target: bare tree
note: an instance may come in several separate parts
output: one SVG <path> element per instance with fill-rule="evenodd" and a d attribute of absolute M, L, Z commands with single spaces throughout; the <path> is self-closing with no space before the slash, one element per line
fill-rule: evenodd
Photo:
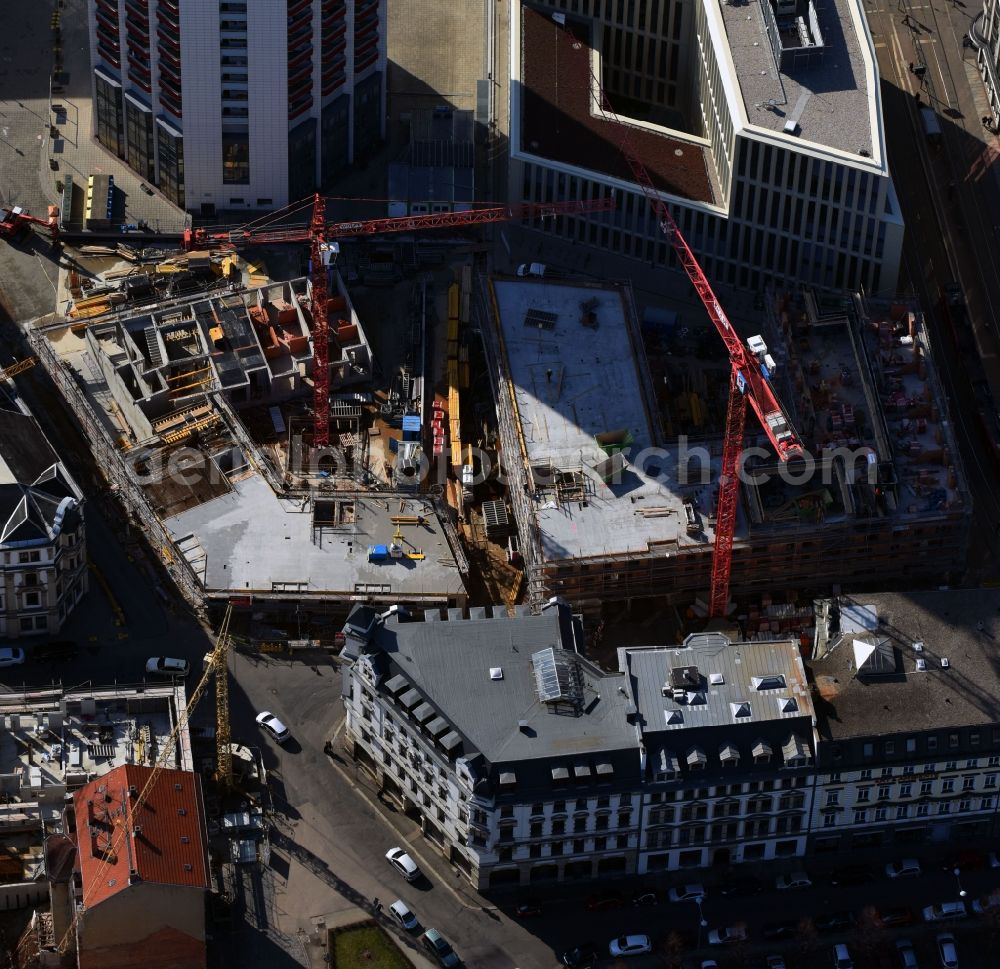
<path fill-rule="evenodd" d="M 659 951 L 664 969 L 681 969 L 685 948 L 684 940 L 678 931 L 672 930 L 667 935 L 659 947 Z"/>
<path fill-rule="evenodd" d="M 815 952 L 819 947 L 819 939 L 817 930 L 814 922 L 812 918 L 808 916 L 803 916 L 799 921 L 796 928 L 796 942 L 798 950 L 805 955 Z"/>
<path fill-rule="evenodd" d="M 858 950 L 862 961 L 867 964 L 873 965 L 883 942 L 878 913 L 874 907 L 868 906 L 859 913 L 854 932 L 854 943 Z"/>

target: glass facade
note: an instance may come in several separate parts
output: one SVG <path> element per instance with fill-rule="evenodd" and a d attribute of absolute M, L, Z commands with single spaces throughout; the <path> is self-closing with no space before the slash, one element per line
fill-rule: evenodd
<path fill-rule="evenodd" d="M 228 184 L 250 184 L 250 163 L 249 136 L 248 132 L 231 133 L 224 131 L 222 139 L 223 173 L 223 183 Z"/>
<path fill-rule="evenodd" d="M 307 119 L 289 132 L 288 155 L 288 171 L 289 201 L 295 201 L 314 193 L 316 189 L 316 171 L 317 123 L 315 119 Z"/>
<path fill-rule="evenodd" d="M 108 78 L 99 70 L 95 70 L 95 92 L 96 134 L 99 142 L 120 157 L 125 157 L 122 94 L 121 86 Z"/>
<path fill-rule="evenodd" d="M 343 94 L 323 108 L 321 123 L 321 182 L 325 190 L 330 188 L 337 177 L 349 163 L 350 133 L 350 95 Z"/>
<path fill-rule="evenodd" d="M 125 122 L 125 156 L 128 163 L 143 179 L 155 180 L 154 140 L 153 135 L 153 118 L 151 109 L 135 101 L 132 96 L 124 98 Z"/>
<path fill-rule="evenodd" d="M 166 197 L 181 208 L 185 208 L 184 183 L 184 164 L 183 139 L 181 135 L 160 122 L 157 125 L 157 146 L 159 165 L 159 177 L 158 186 Z"/>

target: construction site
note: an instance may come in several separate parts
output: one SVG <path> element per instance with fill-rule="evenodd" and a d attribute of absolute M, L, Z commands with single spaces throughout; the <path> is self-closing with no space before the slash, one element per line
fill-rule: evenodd
<path fill-rule="evenodd" d="M 690 619 L 707 616 L 730 370 L 709 320 L 665 314 L 641 326 L 629 286 L 497 277 L 485 281 L 493 359 L 497 372 L 499 433 L 510 482 L 508 497 L 533 598 L 561 595 L 596 620 L 609 604 L 623 607 L 644 598 L 682 607 Z M 913 585 L 962 574 L 972 508 L 918 307 L 843 299 L 828 308 L 809 290 L 768 294 L 761 334 L 744 338 L 762 358 L 809 459 L 782 466 L 763 432 L 747 426 L 745 466 L 736 513 L 727 614 L 746 617 L 750 633 L 788 630 L 798 596 L 844 583 L 853 588 Z"/>

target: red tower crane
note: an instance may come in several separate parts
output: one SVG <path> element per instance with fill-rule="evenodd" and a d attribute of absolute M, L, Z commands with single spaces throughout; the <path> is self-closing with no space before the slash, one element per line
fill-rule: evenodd
<path fill-rule="evenodd" d="M 207 248 L 233 248 L 246 245 L 310 241 L 314 356 L 314 422 L 313 447 L 326 447 L 329 442 L 329 340 L 326 310 L 327 279 L 325 258 L 330 256 L 329 242 L 339 238 L 414 231 L 432 228 L 458 228 L 507 221 L 606 211 L 615 208 L 614 197 L 579 201 L 484 207 L 461 212 L 447 212 L 424 215 L 334 223 L 327 223 L 325 212 L 327 199 L 317 193 L 313 199 L 311 219 L 307 225 L 277 227 L 248 225 L 231 230 L 211 232 L 201 228 L 184 230 L 183 246 L 186 251 Z M 286 216 L 289 208 L 268 215 L 268 224 Z M 301 208 L 301 202 L 290 209 Z"/>
<path fill-rule="evenodd" d="M 30 230 L 30 225 L 37 225 L 43 227 L 48 231 L 54 243 L 59 241 L 59 210 L 57 206 L 49 205 L 46 218 L 35 217 L 19 206 L 8 208 L 0 208 L 0 238 L 5 238 L 16 241 L 25 237 Z"/>
<path fill-rule="evenodd" d="M 731 372 L 717 510 L 716 535 L 711 574 L 709 617 L 715 618 L 724 616 L 728 601 L 739 489 L 739 467 L 743 444 L 747 402 L 751 406 L 782 462 L 804 452 L 803 445 L 772 389 L 766 373 L 757 355 L 750 351 L 735 331 L 698 262 L 632 145 L 627 128 L 611 107 L 605 96 L 599 78 L 591 71 L 591 79 L 596 89 L 598 111 L 605 120 L 615 124 L 620 132 L 619 147 L 660 228 L 672 247 L 725 345 L 731 362 Z"/>

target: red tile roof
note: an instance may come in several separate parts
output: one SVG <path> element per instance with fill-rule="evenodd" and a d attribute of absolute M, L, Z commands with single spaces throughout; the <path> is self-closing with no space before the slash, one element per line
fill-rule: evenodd
<path fill-rule="evenodd" d="M 93 781 L 74 794 L 77 843 L 85 907 L 91 907 L 129 887 L 130 876 L 149 882 L 206 889 L 209 883 L 204 807 L 199 777 L 194 773 L 173 769 L 162 769 L 141 807 L 134 806 L 152 773 L 151 767 L 124 765 Z"/>
<path fill-rule="evenodd" d="M 574 28 L 574 34 L 555 23 L 550 17 L 522 4 L 522 105 L 521 150 L 538 156 L 617 177 L 630 183 L 635 181 L 619 148 L 618 125 L 590 115 L 591 74 L 590 69 L 591 52 L 584 27 Z M 629 126 L 630 142 L 656 187 L 677 197 L 706 202 L 715 201 L 702 146 Z"/>

